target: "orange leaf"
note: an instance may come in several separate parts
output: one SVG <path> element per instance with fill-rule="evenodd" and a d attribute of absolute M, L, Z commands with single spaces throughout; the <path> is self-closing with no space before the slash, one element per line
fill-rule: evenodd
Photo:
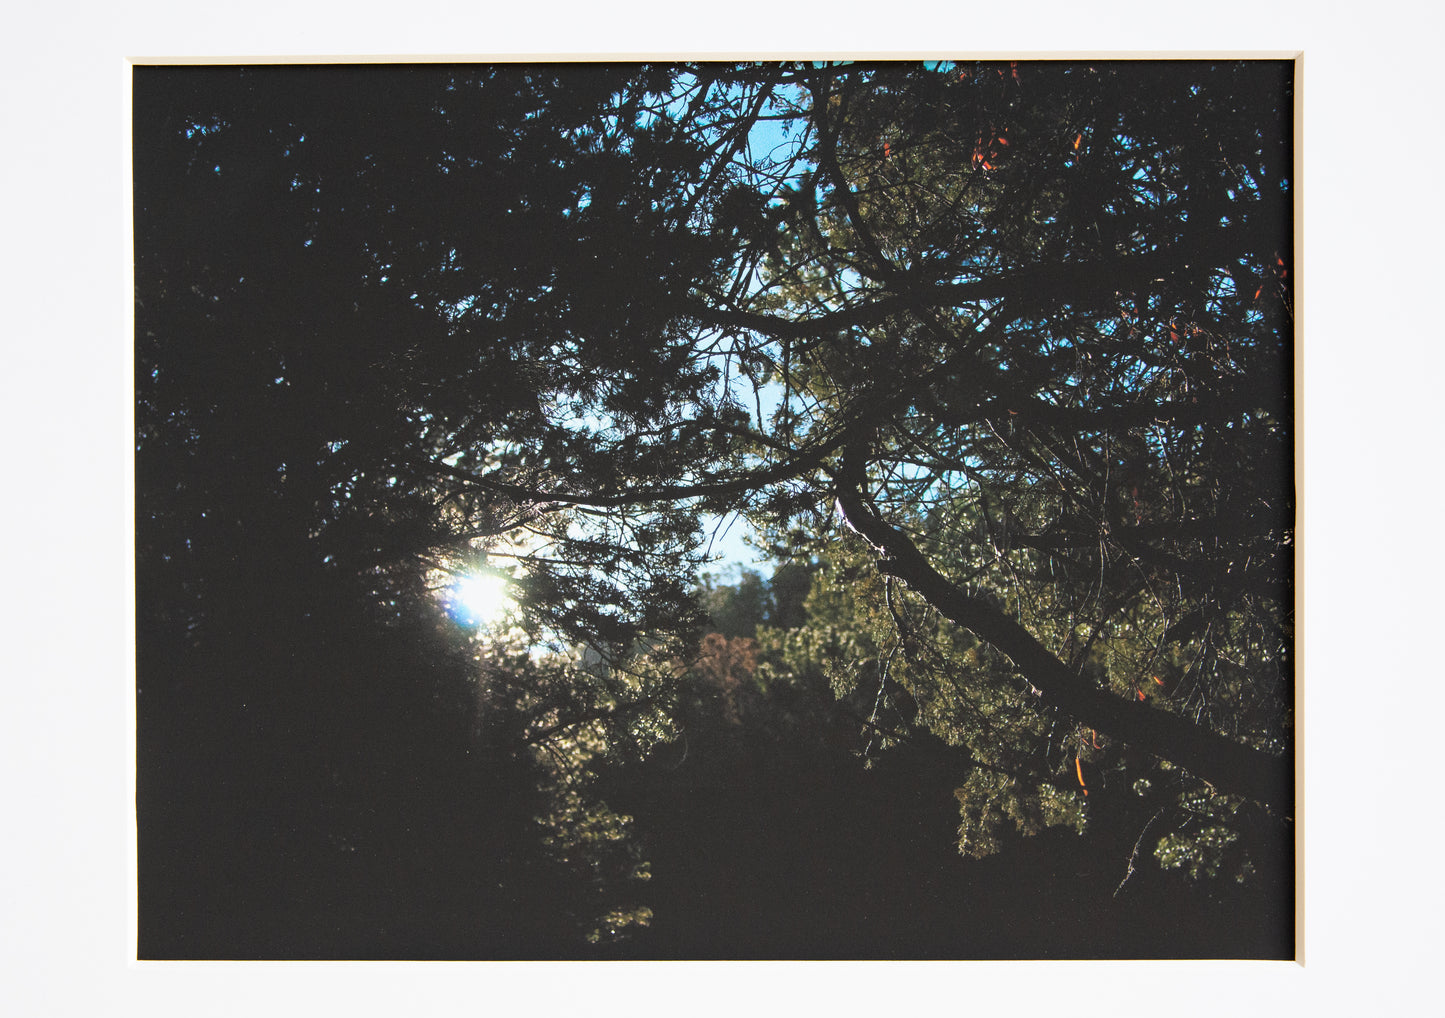
<path fill-rule="evenodd" d="M 1084 795 L 1088 794 L 1083 775 L 1081 763 L 1079 756 L 1076 755 L 1076 771 L 1080 785 L 1085 789 Z"/>
<path fill-rule="evenodd" d="M 885 141 L 883 147 L 884 155 L 885 159 L 889 158 L 891 153 L 891 148 L 889 142 Z"/>
<path fill-rule="evenodd" d="M 1079 133 L 1076 138 L 1073 144 L 1073 148 L 1077 151 L 1080 147 L 1082 139 L 1082 133 Z"/>
<path fill-rule="evenodd" d="M 1153 680 L 1157 685 L 1162 686 L 1165 684 L 1159 677 L 1155 676 L 1154 675 Z"/>
<path fill-rule="evenodd" d="M 1136 689 L 1136 692 L 1138 700 L 1143 701 L 1145 698 L 1145 694 L 1142 689 Z"/>

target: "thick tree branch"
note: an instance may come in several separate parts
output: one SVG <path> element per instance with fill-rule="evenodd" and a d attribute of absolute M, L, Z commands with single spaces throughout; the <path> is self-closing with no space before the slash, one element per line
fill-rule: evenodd
<path fill-rule="evenodd" d="M 881 519 L 865 501 L 861 492 L 861 460 L 850 456 L 839 478 L 836 497 L 846 522 L 881 554 L 880 570 L 904 580 L 941 614 L 1007 655 L 1027 680 L 1039 691 L 1045 704 L 1056 708 L 1083 724 L 1179 765 L 1222 791 L 1251 797 L 1286 816 L 1292 816 L 1293 802 L 1290 761 L 1232 741 L 1177 716 L 1117 697 L 1090 685 L 1000 608 L 959 588 L 936 571 L 907 536 Z"/>

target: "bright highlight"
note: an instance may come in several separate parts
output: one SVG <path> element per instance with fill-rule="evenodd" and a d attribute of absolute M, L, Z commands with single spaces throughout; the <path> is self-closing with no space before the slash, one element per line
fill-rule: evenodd
<path fill-rule="evenodd" d="M 482 626 L 492 623 L 502 616 L 512 603 L 506 592 L 507 581 L 504 577 L 492 574 L 460 576 L 452 585 L 450 601 L 454 617 L 465 624 Z"/>

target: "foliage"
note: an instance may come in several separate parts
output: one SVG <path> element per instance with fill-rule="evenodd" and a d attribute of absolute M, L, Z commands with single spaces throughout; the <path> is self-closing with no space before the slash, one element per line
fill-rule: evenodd
<path fill-rule="evenodd" d="M 511 497 L 508 484 L 600 470 L 610 485 L 635 481 L 601 446 L 625 447 L 647 473 L 664 436 L 686 449 L 716 409 L 704 369 L 679 365 L 674 327 L 643 315 L 712 258 L 710 240 L 664 219 L 634 172 L 642 164 L 657 188 L 680 186 L 697 151 L 665 122 L 618 124 L 614 108 L 666 89 L 673 72 L 631 68 L 391 68 L 137 70 L 137 506 L 143 949 L 164 954 L 233 950 L 177 916 L 219 914 L 265 954 L 299 937 L 303 951 L 410 952 L 435 941 L 393 944 L 368 917 L 349 923 L 346 937 L 293 934 L 269 904 L 304 886 L 310 915 L 388 908 L 393 931 L 431 890 L 422 870 L 452 884 L 450 901 L 509 917 L 511 939 L 460 924 L 440 950 L 482 955 L 566 950 L 573 924 L 604 930 L 641 915 L 623 897 L 633 868 L 619 818 L 587 791 L 586 758 L 640 744 L 658 719 L 641 706 L 667 696 L 656 681 L 644 697 L 615 676 L 479 646 L 440 612 L 451 575 L 487 564 L 511 577 L 519 640 L 566 646 L 574 634 L 628 649 L 656 612 L 685 630 L 691 516 L 670 510 L 619 520 L 594 510 L 592 537 L 570 541 L 578 517 Z M 643 286 L 629 257 L 624 287 L 616 244 L 670 262 L 642 275 L 653 286 L 619 319 L 615 295 Z M 388 881 L 396 901 L 371 905 L 366 881 L 343 865 L 359 859 L 414 878 Z M 656 382 L 674 397 L 695 386 L 705 401 L 687 435 L 666 428 L 688 405 L 656 399 Z M 229 902 L 206 872 L 233 872 L 242 898 Z M 648 599 L 640 619 L 619 609 L 636 595 Z"/>
<path fill-rule="evenodd" d="M 1293 691 L 1291 88 L 1288 65 L 1269 61 L 1057 62 L 148 69 L 136 70 L 136 468 L 142 853 L 156 859 L 142 896 L 199 830 L 220 843 L 267 807 L 211 818 L 197 804 L 207 784 L 264 804 L 307 775 L 295 817 L 339 796 L 356 812 L 374 784 L 394 798 L 485 756 L 474 776 L 510 833 L 453 840 L 509 859 L 514 887 L 568 887 L 579 928 L 605 942 L 648 916 L 634 889 L 647 872 L 626 815 L 609 807 L 598 778 L 722 725 L 845 745 L 872 761 L 941 744 L 957 778 L 963 851 L 983 855 L 1013 836 L 1124 814 L 1151 835 L 1160 862 L 1202 876 L 1244 874 L 1288 835 Z M 703 520 L 732 512 L 752 520 L 781 567 L 727 586 L 704 574 Z M 450 581 L 473 570 L 504 576 L 515 602 L 506 637 L 461 635 L 440 611 Z M 419 754 L 405 777 L 365 754 L 374 739 L 399 759 Z M 554 936 L 544 895 L 532 894 L 537 936 Z"/>
<path fill-rule="evenodd" d="M 753 636 L 770 612 L 769 593 L 763 577 L 754 570 L 741 568 L 734 584 L 723 584 L 710 574 L 702 576 L 698 597 L 707 614 L 707 627 L 710 631 L 731 638 Z"/>
<path fill-rule="evenodd" d="M 1286 107 L 1259 100 L 1288 91 L 1271 64 L 1086 66 L 1053 64 L 860 69 L 839 75 L 799 73 L 799 104 L 812 120 L 806 172 L 795 189 L 779 191 L 784 234 L 769 258 L 764 295 L 730 318 L 763 338 L 789 404 L 774 415 L 773 442 L 802 428 L 837 435 L 846 452 L 817 494 L 852 487 L 864 496 L 846 520 L 885 555 L 884 567 L 905 581 L 860 582 L 846 567 L 836 574 L 869 609 L 855 615 L 866 646 L 839 646 L 831 665 L 844 693 L 866 675 L 883 702 L 896 682 L 917 706 L 921 725 L 971 751 L 976 767 L 960 787 L 964 846 L 987 851 L 999 825 L 1083 824 L 1083 797 L 1103 784 L 1127 785 L 1172 752 L 1129 726 L 1095 727 L 1019 655 L 1037 650 L 1098 690 L 1197 722 L 1265 752 L 1238 770 L 1263 771 L 1290 740 L 1289 581 L 1292 513 L 1288 479 L 1288 272 Z M 839 562 L 834 527 L 819 527 L 817 515 L 774 514 L 776 548 L 799 547 Z M 1153 782 L 1190 797 L 1201 788 L 1177 769 Z M 1007 644 L 958 632 L 949 623 L 1010 635 Z M 1222 768 L 1204 779 L 1225 784 L 1236 777 Z M 899 548 L 923 557 L 897 566 Z"/>
<path fill-rule="evenodd" d="M 585 539 L 576 514 L 519 495 L 546 487 L 603 496 L 672 475 L 673 456 L 709 459 L 719 451 L 717 428 L 733 412 L 712 393 L 713 370 L 693 355 L 685 324 L 664 311 L 715 258 L 716 241 L 689 228 L 659 198 L 683 189 L 701 154 L 664 119 L 625 120 L 617 110 L 659 103 L 677 72 L 634 68 L 337 68 L 137 73 L 137 380 L 139 515 L 175 536 L 246 542 L 213 517 L 218 505 L 274 542 L 285 529 L 298 554 L 347 572 L 367 572 L 383 612 L 424 593 L 439 573 L 484 559 L 513 573 L 526 624 L 620 645 L 682 611 L 696 519 L 675 507 L 622 516 L 599 504 L 587 510 Z M 189 548 L 168 545 L 152 554 L 182 572 Z M 622 606 L 644 603 L 640 620 Z"/>
<path fill-rule="evenodd" d="M 609 665 L 593 652 L 536 655 L 523 647 L 492 641 L 481 652 L 478 718 L 493 739 L 525 755 L 541 797 L 535 816 L 543 856 L 558 889 L 566 889 L 565 918 L 593 944 L 623 936 L 630 926 L 647 926 L 652 913 L 637 897 L 650 874 L 629 816 L 613 810 L 597 791 L 597 762 L 605 760 L 613 766 L 639 763 L 660 743 L 675 737 L 671 666 L 644 656 L 633 658 L 625 672 Z"/>

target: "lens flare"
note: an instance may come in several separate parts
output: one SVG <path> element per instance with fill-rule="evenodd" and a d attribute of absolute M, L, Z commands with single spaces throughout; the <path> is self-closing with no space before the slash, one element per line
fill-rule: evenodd
<path fill-rule="evenodd" d="M 507 594 L 507 581 L 505 577 L 493 574 L 472 574 L 460 577 L 452 584 L 449 600 L 453 617 L 467 625 L 485 626 L 496 621 L 503 615 L 512 603 Z"/>

